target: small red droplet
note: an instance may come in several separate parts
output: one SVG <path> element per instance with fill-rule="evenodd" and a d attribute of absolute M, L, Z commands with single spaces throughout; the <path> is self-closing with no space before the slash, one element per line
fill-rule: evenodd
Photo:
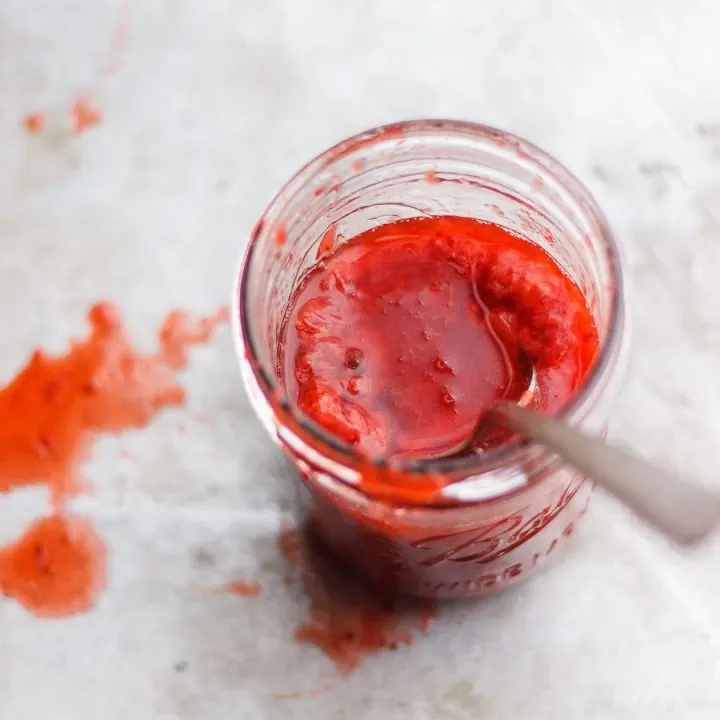
<path fill-rule="evenodd" d="M 23 119 L 23 126 L 26 131 L 32 134 L 37 134 L 45 129 L 46 121 L 44 115 L 40 113 L 28 113 Z"/>
<path fill-rule="evenodd" d="M 76 133 L 80 134 L 88 129 L 99 125 L 102 119 L 100 112 L 91 107 L 87 98 L 78 98 L 72 106 L 71 111 L 73 122 L 73 128 Z"/>

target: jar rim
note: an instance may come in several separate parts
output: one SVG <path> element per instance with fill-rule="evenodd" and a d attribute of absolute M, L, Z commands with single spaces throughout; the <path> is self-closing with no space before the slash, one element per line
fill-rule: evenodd
<path fill-rule="evenodd" d="M 523 154 L 569 189 L 598 228 L 609 271 L 611 287 L 608 325 L 594 361 L 581 385 L 557 414 L 558 418 L 571 421 L 581 414 L 601 381 L 612 368 L 615 349 L 619 346 L 624 322 L 624 293 L 621 254 L 617 240 L 604 214 L 583 182 L 554 157 L 534 144 L 512 133 L 487 125 L 466 121 L 443 119 L 416 119 L 378 126 L 342 140 L 309 161 L 292 176 L 271 200 L 252 232 L 236 272 L 231 313 L 233 336 L 239 358 L 245 356 L 266 400 L 291 433 L 310 439 L 316 452 L 344 465 L 354 473 L 361 463 L 386 464 L 387 460 L 367 457 L 318 425 L 289 400 L 272 367 L 265 367 L 261 361 L 252 323 L 248 315 L 248 277 L 254 252 L 261 234 L 270 230 L 266 219 L 283 208 L 285 201 L 289 199 L 319 172 L 346 156 L 379 143 L 430 134 L 463 135 L 508 146 Z M 541 447 L 522 439 L 516 439 L 497 448 L 481 453 L 448 458 L 392 460 L 392 466 L 403 472 L 421 475 L 463 473 L 465 477 L 519 465 Z M 482 501 L 508 496 L 515 491 L 505 489 Z M 361 489 L 356 484 L 348 483 L 355 490 Z"/>

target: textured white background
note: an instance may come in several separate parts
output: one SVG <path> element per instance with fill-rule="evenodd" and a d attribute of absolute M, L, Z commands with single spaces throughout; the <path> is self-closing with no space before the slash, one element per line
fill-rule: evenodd
<path fill-rule="evenodd" d="M 278 186 L 309 157 L 346 135 L 379 123 L 418 116 L 442 116 L 478 120 L 520 133 L 558 156 L 593 189 L 627 247 L 636 339 L 632 370 L 611 430 L 641 450 L 719 486 L 720 386 L 720 4 L 712 0 L 455 1 L 219 0 L 1 0 L 0 5 L 0 296 L 4 322 L 0 340 L 0 378 L 9 379 L 36 344 L 60 351 L 70 334 L 81 334 L 88 305 L 103 297 L 119 304 L 138 343 L 147 348 L 164 313 L 175 305 L 203 313 L 228 300 L 235 260 L 253 223 Z M 187 409 L 165 413 L 146 431 L 101 440 L 85 470 L 95 492 L 76 504 L 96 519 L 111 549 L 111 586 L 93 613 L 64 622 L 37 622 L 10 601 L 0 601 L 0 716 L 5 720 L 219 720 L 243 718 L 547 719 L 551 718 L 716 719 L 720 714 L 720 542 L 685 557 L 674 552 L 602 497 L 596 499 L 574 543 L 552 570 L 516 590 L 482 602 L 451 605 L 414 647 L 377 655 L 345 680 L 318 650 L 292 642 L 292 630 L 305 613 L 302 597 L 284 586 L 275 532 L 291 500 L 282 465 L 255 421 L 240 386 L 227 329 L 210 346 L 193 352 Z M 11 540 L 27 520 L 44 511 L 46 496 L 34 490 L 0 498 L 0 541 Z M 105 115 L 103 125 L 77 137 L 68 130 L 67 108 L 82 93 Z M 257 601 L 207 593 L 206 588 L 237 578 L 259 579 L 264 591 Z M 49 131 L 32 137 L 19 128 L 22 116 L 33 109 L 49 113 Z M 126 21 L 126 43 L 114 73 L 106 74 L 114 28 Z M 282 702 L 272 695 L 329 685 L 321 697 Z"/>

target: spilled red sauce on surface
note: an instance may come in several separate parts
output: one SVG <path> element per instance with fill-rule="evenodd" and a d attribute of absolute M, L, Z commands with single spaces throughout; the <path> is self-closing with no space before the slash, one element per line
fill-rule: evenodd
<path fill-rule="evenodd" d="M 34 113 L 28 113 L 23 119 L 22 123 L 25 130 L 31 134 L 37 134 L 43 131 L 46 125 L 46 119 L 43 113 L 36 112 Z"/>
<path fill-rule="evenodd" d="M 211 315 L 206 317 L 194 318 L 182 310 L 171 311 L 166 317 L 159 332 L 160 348 L 160 356 L 167 366 L 175 370 L 183 369 L 188 364 L 188 351 L 191 346 L 206 343 L 220 324 L 228 323 L 229 317 L 229 307 L 222 307 Z"/>
<path fill-rule="evenodd" d="M 90 129 L 99 125 L 102 121 L 102 116 L 100 112 L 92 106 L 86 97 L 80 97 L 74 101 L 69 110 L 72 129 L 74 133 L 79 135 Z M 42 132 L 46 129 L 47 123 L 45 115 L 40 112 L 27 114 L 22 121 L 23 128 L 29 133 L 34 134 L 38 134 Z"/>
<path fill-rule="evenodd" d="M 102 122 L 102 117 L 100 112 L 91 106 L 88 98 L 82 97 L 76 100 L 71 108 L 72 126 L 75 133 L 80 134 L 91 128 L 98 126 Z"/>
<path fill-rule="evenodd" d="M 106 551 L 101 538 L 87 519 L 59 514 L 52 514 L 33 523 L 16 542 L 0 551 L 0 593 L 14 599 L 28 611 L 38 617 L 55 618 L 85 612 L 91 608 L 106 585 Z"/>
<path fill-rule="evenodd" d="M 261 591 L 261 587 L 260 583 L 252 581 L 234 581 L 227 584 L 224 588 L 227 593 L 240 597 L 257 598 Z"/>
<path fill-rule="evenodd" d="M 130 14 L 130 0 L 118 0 L 118 6 L 109 39 L 109 45 L 107 57 L 100 71 L 101 76 L 106 77 L 113 75 L 120 67 L 123 54 L 125 50 Z M 79 134 L 92 127 L 99 125 L 102 120 L 100 112 L 93 108 L 86 97 L 79 97 L 70 108 L 72 127 L 75 133 Z M 26 114 L 22 121 L 23 129 L 32 134 L 37 134 L 43 131 L 47 124 L 44 114 L 37 112 Z"/>
<path fill-rule="evenodd" d="M 370 229 L 333 250 L 334 241 L 323 239 L 317 253 L 323 259 L 306 275 L 290 303 L 279 355 L 289 393 L 308 416 L 332 433 L 369 456 L 412 458 L 447 451 L 467 438 L 481 414 L 499 400 L 517 401 L 527 391 L 534 368 L 537 386 L 530 405 L 551 414 L 560 408 L 580 386 L 596 354 L 598 339 L 594 322 L 581 291 L 542 248 L 498 226 L 463 217 L 445 216 L 396 221 Z M 484 450 L 507 441 L 510 434 L 496 431 L 482 438 L 478 447 Z"/>
<path fill-rule="evenodd" d="M 186 395 L 175 374 L 187 365 L 187 348 L 207 341 L 218 325 L 227 319 L 226 307 L 206 318 L 194 319 L 182 311 L 169 312 L 159 332 L 159 351 L 149 354 L 139 353 L 129 341 L 116 308 L 107 303 L 96 304 L 89 312 L 90 333 L 86 339 L 73 341 L 66 354 L 54 357 L 35 349 L 26 365 L 0 392 L 0 417 L 5 419 L 0 430 L 0 494 L 28 485 L 46 485 L 51 492 L 53 515 L 31 526 L 15 544 L 0 552 L 0 590 L 30 610 L 45 616 L 60 616 L 86 609 L 104 583 L 104 556 L 99 539 L 86 520 L 72 516 L 66 510 L 66 501 L 81 488 L 77 468 L 87 457 L 97 435 L 146 426 L 157 412 L 166 407 L 182 405 Z M 41 588 L 45 603 L 41 608 L 36 589 Z"/>
<path fill-rule="evenodd" d="M 310 618 L 296 629 L 295 636 L 299 641 L 314 644 L 324 652 L 344 675 L 351 672 L 367 657 L 381 650 L 395 650 L 401 645 L 411 645 L 416 633 L 426 633 L 436 612 L 435 604 L 428 601 L 394 598 L 370 588 L 354 575 L 350 575 L 328 554 L 320 542 L 313 537 L 312 532 L 306 528 L 282 530 L 279 540 L 281 552 L 293 567 L 310 602 Z"/>

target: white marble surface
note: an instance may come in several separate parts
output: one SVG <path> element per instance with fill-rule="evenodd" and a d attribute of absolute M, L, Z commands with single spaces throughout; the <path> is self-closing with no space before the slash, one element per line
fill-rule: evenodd
<path fill-rule="evenodd" d="M 135 338 L 147 347 L 164 312 L 174 306 L 205 312 L 228 300 L 235 260 L 250 228 L 274 191 L 303 161 L 339 138 L 381 122 L 420 116 L 445 116 L 477 120 L 515 131 L 556 154 L 592 188 L 627 246 L 635 328 L 634 363 L 611 430 L 646 453 L 716 485 L 720 410 L 720 52 L 717 48 L 720 6 L 715 0 L 414 1 L 262 0 L 6 0 L 0 4 L 0 292 L 5 322 L 0 341 L 0 376 L 9 379 L 35 344 L 59 351 L 70 334 L 82 333 L 88 304 L 105 297 L 122 307 Z M 195 350 L 185 380 L 191 394 L 187 409 L 163 413 L 148 430 L 101 440 L 85 471 L 94 491 L 76 506 L 95 517 L 111 548 L 111 585 L 93 613 L 62 622 L 38 622 L 10 601 L 0 601 L 0 717 L 9 720 L 219 720 L 245 718 L 549 719 L 554 718 L 717 718 L 720 713 L 720 541 L 682 557 L 637 525 L 609 501 L 597 498 L 571 549 L 552 570 L 510 594 L 445 609 L 427 636 L 410 648 L 377 655 L 344 680 L 320 652 L 290 639 L 304 611 L 302 597 L 285 587 L 274 537 L 290 498 L 281 463 L 254 419 L 241 389 L 227 329 L 208 347 Z M 8 540 L 46 505 L 42 491 L 0 497 L 0 541 Z M 82 93 L 103 113 L 103 125 L 78 137 L 67 131 L 67 107 Z M 256 602 L 202 590 L 236 578 L 259 579 L 264 592 Z M 50 113 L 50 129 L 37 137 L 20 129 L 21 117 L 32 109 Z M 328 685 L 321 696 L 283 702 L 272 695 Z M 113 55 L 111 37 L 126 22 L 124 49 Z"/>

